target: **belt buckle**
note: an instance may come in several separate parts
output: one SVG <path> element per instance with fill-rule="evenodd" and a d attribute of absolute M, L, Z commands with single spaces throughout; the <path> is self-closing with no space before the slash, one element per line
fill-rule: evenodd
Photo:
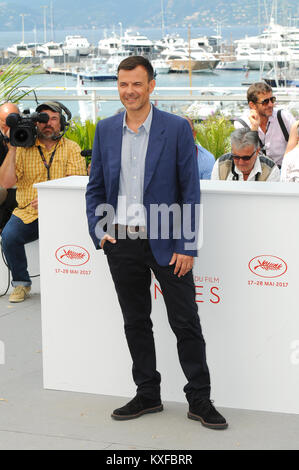
<path fill-rule="evenodd" d="M 131 234 L 133 234 L 137 233 L 136 226 L 127 226 L 127 232 Z"/>

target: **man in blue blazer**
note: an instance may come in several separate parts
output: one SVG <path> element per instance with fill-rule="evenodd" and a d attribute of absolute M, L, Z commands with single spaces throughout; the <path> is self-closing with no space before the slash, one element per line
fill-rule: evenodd
<path fill-rule="evenodd" d="M 125 332 L 133 363 L 133 378 L 137 387 L 137 394 L 128 404 L 113 411 L 112 418 L 119 420 L 134 419 L 144 414 L 163 411 L 160 394 L 161 377 L 156 368 L 156 358 L 151 318 L 151 270 L 155 274 L 163 293 L 170 325 L 177 338 L 178 352 L 181 365 L 188 382 L 184 389 L 189 405 L 188 418 L 200 421 L 204 426 L 214 429 L 224 429 L 228 426 L 224 417 L 215 409 L 210 399 L 210 377 L 206 361 L 205 344 L 198 315 L 192 271 L 194 257 L 197 253 L 196 244 L 197 240 L 200 193 L 198 170 L 193 137 L 189 124 L 185 119 L 160 111 L 151 105 L 150 96 L 155 86 L 153 68 L 148 60 L 140 56 L 133 56 L 123 60 L 118 67 L 118 90 L 125 112 L 99 122 L 95 136 L 89 182 L 86 195 L 89 231 L 96 248 L 103 249 L 106 255 L 124 318 Z"/>

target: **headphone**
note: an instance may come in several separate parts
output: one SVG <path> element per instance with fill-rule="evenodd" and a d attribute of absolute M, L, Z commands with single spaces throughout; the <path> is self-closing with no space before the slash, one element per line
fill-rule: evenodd
<path fill-rule="evenodd" d="M 72 118 L 72 114 L 70 110 L 64 105 L 61 102 L 57 101 L 53 101 L 53 104 L 55 104 L 61 109 L 60 124 L 61 122 L 60 133 L 61 131 L 64 135 L 66 133 L 70 126 L 70 122 Z M 63 112 L 64 112 L 66 116 L 64 116 Z"/>
<path fill-rule="evenodd" d="M 61 102 L 57 101 L 50 101 L 42 104 L 38 106 L 40 106 L 44 105 L 45 107 L 48 106 L 51 110 L 51 105 L 56 106 L 54 107 L 59 108 L 60 112 L 60 134 L 53 140 L 58 140 L 63 137 L 65 133 L 66 133 L 70 126 L 70 122 L 72 118 L 72 114 L 70 110 L 64 105 Z"/>

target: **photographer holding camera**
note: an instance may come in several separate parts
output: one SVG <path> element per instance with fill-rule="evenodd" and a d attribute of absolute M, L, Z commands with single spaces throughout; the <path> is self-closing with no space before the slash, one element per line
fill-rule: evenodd
<path fill-rule="evenodd" d="M 86 167 L 85 160 L 81 155 L 81 149 L 76 143 L 64 137 L 71 118 L 71 113 L 62 103 L 53 101 L 40 104 L 33 115 L 21 117 L 14 113 L 7 116 L 6 124 L 11 128 L 5 132 L 6 137 L 9 137 L 8 152 L 0 169 L 0 185 L 4 188 L 10 188 L 16 185 L 17 189 L 16 196 L 18 205 L 2 232 L 2 245 L 5 256 L 12 274 L 12 285 L 14 289 L 9 298 L 10 302 L 23 302 L 29 293 L 32 283 L 27 268 L 27 260 L 25 250 L 25 244 L 38 239 L 38 206 L 37 191 L 34 187 L 34 184 L 73 175 L 86 175 Z"/>
<path fill-rule="evenodd" d="M 9 128 L 6 124 L 6 119 L 9 114 L 14 113 L 15 115 L 19 115 L 19 110 L 16 104 L 11 103 L 7 103 L 0 107 L 0 166 L 2 165 L 6 156 L 8 152 L 8 144 L 7 146 L 8 139 L 6 135 L 9 129 Z M 5 225 L 11 216 L 11 215 L 17 204 L 16 201 L 16 188 L 5 189 L 0 186 L 0 233 L 1 233 Z"/>

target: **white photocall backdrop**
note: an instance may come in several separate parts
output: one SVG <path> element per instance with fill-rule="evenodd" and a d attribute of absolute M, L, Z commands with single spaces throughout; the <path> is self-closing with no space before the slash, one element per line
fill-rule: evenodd
<path fill-rule="evenodd" d="M 203 229 L 203 244 L 194 268 L 194 275 L 199 313 L 207 347 L 207 357 L 211 375 L 212 397 L 218 406 L 292 413 L 299 413 L 299 318 L 298 311 L 299 223 L 297 215 L 299 203 L 299 184 L 279 183 L 202 181 Z M 85 191 L 88 177 L 71 177 L 37 185 L 39 193 L 40 253 L 43 349 L 44 388 L 131 397 L 136 393 L 131 376 L 131 362 L 123 331 L 123 322 L 114 287 L 103 251 L 96 251 L 89 236 L 85 211 Z M 175 338 L 169 326 L 161 292 L 158 284 L 153 280 L 152 287 L 154 332 L 156 344 L 158 369 L 162 376 L 162 399 L 185 402 L 183 389 L 186 381 L 179 364 Z"/>

